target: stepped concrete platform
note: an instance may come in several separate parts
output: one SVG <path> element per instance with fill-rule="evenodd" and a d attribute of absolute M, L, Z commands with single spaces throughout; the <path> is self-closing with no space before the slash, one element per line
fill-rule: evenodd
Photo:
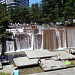
<path fill-rule="evenodd" d="M 42 50 L 30 50 L 32 51 L 29 50 L 24 52 L 26 53 L 24 54 L 26 54 L 28 58 L 39 58 L 50 57 L 54 57 L 55 56 L 63 60 L 64 59 L 75 59 L 75 56 L 71 54 L 67 53 L 69 52 L 63 51 L 54 51 Z"/>
<path fill-rule="evenodd" d="M 71 62 L 69 61 L 58 61 L 52 60 L 40 59 L 41 63 L 40 61 L 40 66 L 44 71 L 48 71 L 60 69 L 71 67 L 75 66 L 74 65 L 70 64 L 65 64 L 65 62 Z"/>
<path fill-rule="evenodd" d="M 32 51 L 29 50 L 24 52 L 26 53 L 26 54 L 28 58 L 42 58 L 47 57 L 56 56 L 56 54 L 52 54 L 54 53 L 47 50 L 30 50 Z"/>
<path fill-rule="evenodd" d="M 38 59 L 30 59 L 26 57 L 17 57 L 19 58 L 14 58 L 13 60 L 17 68 L 18 67 L 22 67 L 26 66 L 37 65 L 38 63 Z"/>
<path fill-rule="evenodd" d="M 64 59 L 75 59 L 75 55 L 69 54 L 68 52 L 64 51 L 54 51 L 53 54 L 56 54 L 59 58 L 63 60 Z"/>

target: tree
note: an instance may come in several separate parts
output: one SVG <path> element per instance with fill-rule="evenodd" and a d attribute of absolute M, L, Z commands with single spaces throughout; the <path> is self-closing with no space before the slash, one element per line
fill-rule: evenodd
<path fill-rule="evenodd" d="M 24 7 L 22 11 L 23 22 L 28 23 L 30 23 L 30 8 L 28 7 Z"/>
<path fill-rule="evenodd" d="M 6 28 L 8 27 L 9 23 L 11 20 L 10 21 L 10 16 L 7 11 L 6 9 L 6 5 L 4 4 L 5 5 L 1 4 L 0 5 L 0 26 L 2 26 Z"/>
<path fill-rule="evenodd" d="M 19 23 L 17 22 L 22 23 L 29 23 L 30 19 L 30 11 L 29 7 L 25 7 L 17 6 L 14 8 L 10 7 L 8 10 L 8 11 L 11 16 L 11 20 L 12 18 L 13 23 Z"/>
<path fill-rule="evenodd" d="M 24 9 L 20 6 L 16 6 L 14 9 L 11 5 L 8 9 L 8 11 L 11 16 L 12 22 L 15 23 L 19 23 L 17 22 L 22 23 L 22 17 L 23 19 L 22 14 L 22 9 Z"/>
<path fill-rule="evenodd" d="M 42 21 L 44 21 L 44 23 L 48 23 L 52 21 L 52 22 L 61 21 L 59 22 L 64 22 L 66 20 L 72 20 L 75 16 L 75 1 L 73 0 L 42 0 L 42 12 L 43 14 Z"/>
<path fill-rule="evenodd" d="M 30 15 L 31 21 L 36 22 L 38 22 L 36 23 L 40 22 L 41 14 L 41 8 L 40 4 L 36 3 L 34 5 L 33 3 L 30 9 Z"/>
<path fill-rule="evenodd" d="M 5 33 L 7 28 L 10 28 L 8 27 L 10 22 L 11 22 L 10 15 L 6 9 L 6 5 L 4 4 L 0 4 L 0 38 L 2 45 L 2 54 L 4 54 L 5 39 L 8 38 L 5 36 L 9 36 L 13 34 L 9 33 L 11 32 Z M 0 74 L 7 75 L 3 73 L 2 73 Z"/>
<path fill-rule="evenodd" d="M 6 5 L 4 4 L 0 4 L 0 37 L 3 37 L 4 35 L 5 30 L 8 28 L 10 27 L 8 27 L 10 22 L 11 22 L 10 16 L 7 11 L 6 9 Z"/>
<path fill-rule="evenodd" d="M 65 20 L 68 20 L 69 18 L 69 20 L 74 18 L 75 17 L 75 13 L 74 8 L 75 10 L 74 4 L 74 0 L 68 0 L 64 5 L 64 16 Z"/>
<path fill-rule="evenodd" d="M 58 0 L 42 0 L 42 6 L 43 18 L 45 18 L 47 20 L 44 22 L 48 23 L 52 21 L 55 21 L 59 16 L 59 10 L 60 12 L 59 8 L 59 4 L 60 4 Z"/>

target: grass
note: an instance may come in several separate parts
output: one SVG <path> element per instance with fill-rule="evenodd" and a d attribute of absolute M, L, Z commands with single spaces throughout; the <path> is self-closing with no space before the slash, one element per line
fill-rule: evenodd
<path fill-rule="evenodd" d="M 71 60 L 71 61 L 73 64 L 74 66 L 75 64 L 75 60 Z"/>
<path fill-rule="evenodd" d="M 43 72 L 43 70 L 38 66 L 31 66 L 33 67 L 28 67 L 20 69 L 20 75 L 25 75 L 30 74 Z"/>
<path fill-rule="evenodd" d="M 39 66 L 30 66 L 32 67 L 28 67 L 20 68 L 20 75 L 24 75 L 37 73 L 44 72 Z M 75 66 L 75 60 L 71 60 L 71 61 Z M 57 75 L 60 75 L 58 72 Z"/>
<path fill-rule="evenodd" d="M 12 74 L 8 73 L 0 72 L 0 75 L 10 75 Z"/>

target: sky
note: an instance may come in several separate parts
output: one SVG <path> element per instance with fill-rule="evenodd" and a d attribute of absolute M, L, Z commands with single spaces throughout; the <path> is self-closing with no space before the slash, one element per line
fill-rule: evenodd
<path fill-rule="evenodd" d="M 33 3 L 34 4 L 38 2 L 39 4 L 41 0 L 29 0 L 30 4 L 30 7 Z"/>

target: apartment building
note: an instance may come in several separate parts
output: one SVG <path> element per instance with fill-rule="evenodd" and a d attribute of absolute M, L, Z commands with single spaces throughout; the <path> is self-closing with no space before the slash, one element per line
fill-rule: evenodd
<path fill-rule="evenodd" d="M 1 2 L 2 4 L 6 3 L 7 7 L 13 6 L 11 7 L 19 6 L 23 6 L 21 7 L 28 6 L 29 6 L 29 0 L 0 0 L 0 4 Z"/>

